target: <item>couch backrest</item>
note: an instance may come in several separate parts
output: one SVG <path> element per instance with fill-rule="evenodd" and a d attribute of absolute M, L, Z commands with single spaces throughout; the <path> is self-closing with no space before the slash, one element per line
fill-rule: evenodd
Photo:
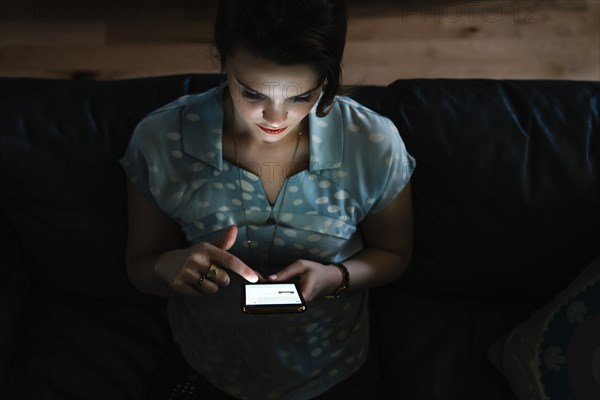
<path fill-rule="evenodd" d="M 509 296 L 518 299 L 533 297 L 542 299 L 554 294 L 600 251 L 600 82 L 416 79 L 397 81 L 388 87 L 382 111 L 394 121 L 417 163 L 413 179 L 415 206 L 415 253 L 407 285 L 457 293 Z"/>
<path fill-rule="evenodd" d="M 4 269 L 0 275 L 0 285 L 25 276 L 66 291 L 82 293 L 116 301 L 145 302 L 150 299 L 138 293 L 127 279 L 123 261 L 127 230 L 127 207 L 124 175 L 118 161 L 123 154 L 136 124 L 148 113 L 182 95 L 202 92 L 217 85 L 225 78 L 219 74 L 186 75 L 113 81 L 85 81 L 0 78 L 0 204 L 0 248 L 14 249 L 8 260 L 5 253 Z M 383 97 L 385 87 L 359 87 L 354 93 L 354 97 L 376 108 Z"/>
<path fill-rule="evenodd" d="M 414 177 L 415 218 L 415 253 L 410 272 L 400 283 L 415 288 L 466 294 L 486 294 L 542 297 L 553 293 L 599 251 L 600 191 L 598 182 L 600 163 L 599 102 L 600 84 L 591 82 L 459 80 L 400 80 L 387 87 L 359 87 L 351 96 L 393 119 L 418 165 Z M 126 228 L 125 179 L 117 160 L 124 152 L 135 124 L 146 114 L 181 95 L 201 92 L 220 83 L 222 75 L 184 75 L 119 81 L 72 81 L 0 78 L 0 223 L 9 223 L 8 229 L 0 229 L 2 243 L 9 243 L 17 237 L 22 256 L 21 267 L 31 269 L 30 277 L 62 289 L 120 301 L 148 301 L 129 284 L 123 262 Z"/>
<path fill-rule="evenodd" d="M 123 259 L 127 228 L 125 177 L 117 161 L 124 152 L 134 127 L 143 116 L 162 105 L 182 95 L 205 90 L 218 84 L 222 78 L 217 75 L 190 75 L 115 81 L 80 81 L 0 78 L 0 211 L 11 227 L 22 247 L 23 258 L 18 266 L 12 259 L 11 268 L 29 269 L 31 279 L 72 292 L 79 292 L 117 301 L 146 302 L 149 298 L 137 292 L 127 279 Z M 4 236 L 3 243 L 15 239 Z"/>

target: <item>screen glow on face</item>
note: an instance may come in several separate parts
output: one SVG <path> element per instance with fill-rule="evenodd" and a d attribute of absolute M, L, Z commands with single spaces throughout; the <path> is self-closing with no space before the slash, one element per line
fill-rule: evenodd
<path fill-rule="evenodd" d="M 319 73 L 309 64 L 280 65 L 253 54 L 243 49 L 239 49 L 235 54 L 228 56 L 225 68 L 232 105 L 234 129 L 248 134 L 259 142 L 273 143 L 278 142 L 289 136 L 293 132 L 297 132 L 314 105 L 318 100 L 324 84 Z M 271 129 L 271 133 L 261 128 Z M 281 132 L 277 132 L 279 128 L 284 128 Z"/>
<path fill-rule="evenodd" d="M 245 289 L 246 297 L 246 305 L 267 305 L 290 304 L 302 304 L 300 297 L 295 285 L 292 283 L 284 283 L 280 284 L 260 284 L 246 285 Z"/>

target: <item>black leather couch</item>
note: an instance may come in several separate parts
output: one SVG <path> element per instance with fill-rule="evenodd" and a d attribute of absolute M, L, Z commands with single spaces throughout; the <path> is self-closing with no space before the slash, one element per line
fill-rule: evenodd
<path fill-rule="evenodd" d="M 394 120 L 418 166 L 413 177 L 415 213 L 415 253 L 408 273 L 397 282 L 371 291 L 372 339 L 383 377 L 394 399 L 515 400 L 509 384 L 487 358 L 486 351 L 494 341 L 558 293 L 600 250 L 600 82 L 417 79 L 396 81 L 387 87 L 357 87 L 351 96 Z M 1 78 L 0 87 L 0 399 L 78 399 L 119 400 L 144 399 L 164 360 L 173 351 L 163 300 L 139 294 L 126 278 L 123 260 L 126 231 L 125 177 L 117 161 L 124 151 L 134 126 L 147 113 L 181 95 L 203 91 L 221 82 L 223 76 L 199 74 L 113 81 L 80 81 Z"/>

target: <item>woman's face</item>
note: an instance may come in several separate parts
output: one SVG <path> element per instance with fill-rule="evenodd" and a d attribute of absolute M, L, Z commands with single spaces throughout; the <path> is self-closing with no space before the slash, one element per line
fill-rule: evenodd
<path fill-rule="evenodd" d="M 255 56 L 244 50 L 239 50 L 235 55 L 227 59 L 225 70 L 228 82 L 229 90 L 233 101 L 234 123 L 236 127 L 248 133 L 254 138 L 264 142 L 273 143 L 280 141 L 292 132 L 298 132 L 300 123 L 307 115 L 318 99 L 322 89 L 319 80 L 319 76 L 311 66 L 304 64 L 289 66 L 282 66 Z"/>

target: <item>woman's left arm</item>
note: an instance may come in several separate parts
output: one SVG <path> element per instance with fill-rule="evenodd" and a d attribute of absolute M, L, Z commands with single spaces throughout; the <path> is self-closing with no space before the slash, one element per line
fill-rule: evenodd
<path fill-rule="evenodd" d="M 348 291 L 358 290 L 382 285 L 393 281 L 401 276 L 405 271 L 412 256 L 413 240 L 413 213 L 411 183 L 409 182 L 389 205 L 381 211 L 368 215 L 359 225 L 365 247 L 351 258 L 344 261 L 349 273 L 349 284 Z M 307 301 L 320 297 L 332 294 L 338 287 L 342 281 L 342 274 L 340 270 L 332 265 L 324 269 L 322 264 L 307 260 L 298 260 L 275 275 L 268 277 L 272 281 L 285 281 L 299 276 L 303 295 Z"/>
<path fill-rule="evenodd" d="M 350 276 L 350 284 L 348 290 L 356 290 L 379 286 L 393 281 L 401 276 L 405 271 L 411 259 L 413 247 L 413 212 L 411 184 L 409 182 L 389 205 L 381 211 L 368 215 L 359 225 L 365 247 L 361 251 L 344 262 Z"/>

